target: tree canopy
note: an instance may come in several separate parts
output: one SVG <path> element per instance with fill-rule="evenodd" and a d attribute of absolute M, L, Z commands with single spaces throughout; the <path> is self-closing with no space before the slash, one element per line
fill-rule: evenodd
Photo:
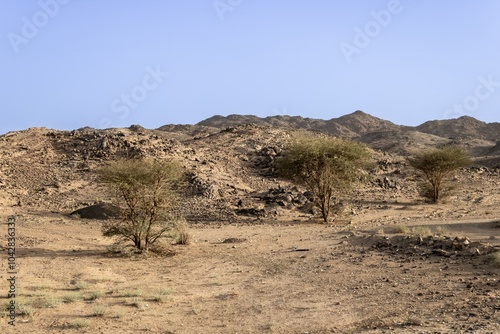
<path fill-rule="evenodd" d="M 423 151 L 408 159 L 411 166 L 421 173 L 425 178 L 426 182 L 423 186 L 423 195 L 429 199 L 434 203 L 438 203 L 442 197 L 449 189 L 445 189 L 445 178 L 458 169 L 471 165 L 471 159 L 470 155 L 467 151 L 460 147 L 451 145 L 441 147 Z"/>
<path fill-rule="evenodd" d="M 283 155 L 276 162 L 278 175 L 295 181 L 303 185 L 314 194 L 314 203 L 321 211 L 322 217 L 326 223 L 330 215 L 334 198 L 345 194 L 360 177 L 361 171 L 367 167 L 370 159 L 367 149 L 363 144 L 348 140 L 331 137 L 295 137 L 286 146 Z"/>
<path fill-rule="evenodd" d="M 112 192 L 116 201 L 124 208 L 122 220 L 118 222 L 112 222 L 103 226 L 103 235 L 108 236 L 118 236 L 132 241 L 137 250 L 146 253 L 151 245 L 175 227 L 175 219 L 173 213 L 177 205 L 178 192 L 177 190 L 184 173 L 183 169 L 178 163 L 171 161 L 134 160 L 120 160 L 112 162 L 99 170 L 100 181 L 106 184 Z"/>

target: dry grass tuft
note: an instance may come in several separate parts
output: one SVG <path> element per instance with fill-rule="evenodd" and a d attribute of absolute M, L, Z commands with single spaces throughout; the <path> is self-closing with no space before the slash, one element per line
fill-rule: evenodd
<path fill-rule="evenodd" d="M 35 308 L 33 307 L 31 303 L 26 300 L 21 298 L 16 300 L 16 315 L 25 316 L 33 316 L 35 312 Z"/>
<path fill-rule="evenodd" d="M 401 225 L 399 225 L 394 227 L 393 232 L 395 233 L 407 235 L 429 236 L 430 236 L 434 234 L 430 228 L 428 227 L 418 226 L 411 228 L 407 226 Z"/>
<path fill-rule="evenodd" d="M 62 300 L 54 296 L 47 296 L 43 301 L 42 306 L 45 308 L 54 308 L 62 304 Z"/>
<path fill-rule="evenodd" d="M 94 291 L 90 291 L 89 294 L 88 299 L 93 301 L 103 297 L 104 296 L 104 292 L 100 290 L 92 290 Z"/>
<path fill-rule="evenodd" d="M 395 226 L 393 230 L 394 233 L 403 234 L 410 234 L 410 228 L 406 226 L 402 225 L 397 225 L 399 226 Z"/>
<path fill-rule="evenodd" d="M 180 219 L 176 222 L 175 226 L 176 230 L 175 235 L 175 240 L 176 244 L 181 245 L 187 245 L 191 244 L 192 240 L 192 236 L 190 232 L 189 231 L 187 221 L 184 219 Z"/>
<path fill-rule="evenodd" d="M 87 320 L 83 319 L 77 319 L 67 324 L 67 327 L 73 329 L 79 329 L 88 327 L 90 324 L 91 323 Z"/>
<path fill-rule="evenodd" d="M 65 295 L 62 299 L 64 303 L 71 303 L 79 301 L 83 299 L 82 295 L 79 293 L 72 293 Z"/>
<path fill-rule="evenodd" d="M 86 282 L 82 280 L 78 279 L 74 280 L 73 279 L 70 283 L 72 286 L 74 290 L 84 290 L 89 288 L 89 283 Z"/>
<path fill-rule="evenodd" d="M 143 295 L 143 292 L 140 290 L 128 290 L 123 293 L 123 297 L 138 297 Z"/>
<path fill-rule="evenodd" d="M 165 301 L 167 296 L 169 296 L 172 292 L 172 290 L 170 289 L 162 289 L 158 291 L 150 298 L 150 299 L 155 302 L 161 303 Z"/>
<path fill-rule="evenodd" d="M 97 306 L 95 306 L 92 310 L 91 316 L 94 317 L 104 317 L 107 313 L 108 315 L 108 310 L 105 306 L 101 305 Z"/>

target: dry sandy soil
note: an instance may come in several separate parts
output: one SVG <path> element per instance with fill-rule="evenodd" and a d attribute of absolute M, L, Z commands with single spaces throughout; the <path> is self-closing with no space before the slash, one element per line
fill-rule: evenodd
<path fill-rule="evenodd" d="M 312 222 L 259 221 L 254 224 L 209 225 L 191 227 L 195 242 L 188 246 L 171 246 L 173 254 L 144 257 L 125 257 L 114 255 L 107 250 L 111 242 L 100 235 L 100 221 L 88 221 L 46 212 L 19 212 L 14 210 L 7 213 L 17 214 L 18 301 L 29 314 L 17 317 L 15 329 L 8 325 L 5 318 L 0 325 L 1 333 L 135 333 L 139 332 L 162 333 L 500 333 L 500 269 L 493 266 L 485 255 L 473 254 L 478 250 L 485 253 L 490 249 L 485 243 L 499 247 L 500 225 L 496 220 L 483 219 L 446 222 L 436 219 L 407 222 L 405 227 L 423 226 L 443 235 L 468 237 L 471 243 L 463 249 L 436 252 L 435 246 L 446 240 L 442 237 L 422 238 L 396 233 L 393 223 L 371 223 L 376 217 L 371 214 L 360 215 L 349 225 L 328 225 Z M 418 212 L 431 212 L 432 207 L 421 205 L 405 210 L 404 206 L 384 209 L 385 216 L 393 214 L 402 221 Z M 5 258 L 1 264 L 4 283 L 6 264 Z M 414 231 L 425 234 L 425 229 L 421 228 Z"/>
<path fill-rule="evenodd" d="M 84 130 L 69 132 L 35 129 L 0 136 L 0 247 L 3 254 L 0 261 L 1 304 L 7 303 L 7 216 L 16 215 L 16 266 L 16 301 L 19 313 L 14 327 L 10 326 L 5 311 L 0 322 L 0 333 L 381 333 L 500 333 L 500 259 L 491 260 L 500 248 L 500 170 L 480 168 L 464 169 L 452 178 L 458 190 L 444 205 L 425 204 L 418 196 L 415 178 L 401 156 L 373 151 L 378 166 L 366 183 L 359 186 L 341 216 L 329 225 L 321 223 L 296 204 L 304 191 L 269 174 L 269 166 L 290 130 L 245 126 L 220 131 L 201 127 L 173 127 L 170 131 L 147 131 L 138 127 L 105 131 Z M 192 174 L 193 193 L 185 199 L 193 243 L 187 246 L 167 245 L 163 255 L 125 256 L 110 251 L 113 240 L 101 237 L 101 221 L 68 216 L 73 210 L 110 199 L 95 182 L 94 169 L 121 154 L 180 159 Z M 376 139 L 385 147 L 397 147 L 398 139 L 382 134 Z M 488 150 L 479 146 L 478 151 L 493 152 L 494 142 Z M 499 157 L 487 156 L 495 164 Z"/>

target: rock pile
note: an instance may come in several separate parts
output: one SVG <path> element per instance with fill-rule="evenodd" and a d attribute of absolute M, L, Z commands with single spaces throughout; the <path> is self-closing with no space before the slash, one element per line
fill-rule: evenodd
<path fill-rule="evenodd" d="M 393 237 L 385 236 L 372 236 L 372 249 L 385 250 L 399 254 L 407 253 L 408 254 L 417 254 L 421 256 L 428 255 L 435 255 L 448 257 L 459 256 L 475 256 L 484 255 L 499 251 L 500 247 L 495 247 L 487 243 L 477 242 L 471 242 L 467 237 L 455 237 L 435 235 L 431 236 L 418 236 L 398 235 Z"/>

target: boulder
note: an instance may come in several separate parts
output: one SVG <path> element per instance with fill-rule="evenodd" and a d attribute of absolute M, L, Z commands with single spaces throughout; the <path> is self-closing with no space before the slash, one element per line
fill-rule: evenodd
<path fill-rule="evenodd" d="M 121 214 L 121 209 L 118 207 L 111 204 L 105 203 L 100 203 L 93 205 L 82 208 L 72 212 L 70 215 L 77 215 L 81 218 L 87 219 L 108 220 L 108 219 L 119 218 Z"/>

